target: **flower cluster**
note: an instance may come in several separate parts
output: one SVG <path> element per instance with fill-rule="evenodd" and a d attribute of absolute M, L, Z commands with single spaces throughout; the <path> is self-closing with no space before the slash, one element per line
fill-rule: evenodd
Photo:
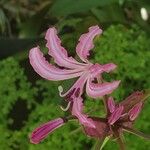
<path fill-rule="evenodd" d="M 39 143 L 57 128 L 63 125 L 71 119 L 78 119 L 80 124 L 83 126 L 84 130 L 87 135 L 95 138 L 102 139 L 109 136 L 116 139 L 120 140 L 120 145 L 122 145 L 121 135 L 124 130 L 138 134 L 143 135 L 141 132 L 135 131 L 132 127 L 133 123 L 139 114 L 143 106 L 145 98 L 144 92 L 136 92 L 134 93 L 123 101 L 117 104 L 116 105 L 112 97 L 105 98 L 105 104 L 107 109 L 107 113 L 105 118 L 95 117 L 89 116 L 83 112 L 84 105 L 82 96 L 85 90 L 88 96 L 96 99 L 111 94 L 119 85 L 120 81 L 104 82 L 102 75 L 104 73 L 109 73 L 114 70 L 117 66 L 113 63 L 103 64 L 94 64 L 89 61 L 88 58 L 90 50 L 95 46 L 93 42 L 94 38 L 102 33 L 102 30 L 97 26 L 90 27 L 88 32 L 84 34 L 79 38 L 79 42 L 76 47 L 76 53 L 80 60 L 78 61 L 72 57 L 69 57 L 65 48 L 61 46 L 61 40 L 58 38 L 56 28 L 49 28 L 47 32 L 45 38 L 47 41 L 46 47 L 48 48 L 48 53 L 54 60 L 55 64 L 49 63 L 44 57 L 39 47 L 35 47 L 31 49 L 29 55 L 30 63 L 35 71 L 42 77 L 48 80 L 55 81 L 65 80 L 74 78 L 79 77 L 76 81 L 68 91 L 63 92 L 63 87 L 61 86 L 58 87 L 59 95 L 65 99 L 68 105 L 66 110 L 70 111 L 71 117 L 58 118 L 48 122 L 35 129 L 32 133 L 30 137 L 30 141 L 35 144 Z"/>

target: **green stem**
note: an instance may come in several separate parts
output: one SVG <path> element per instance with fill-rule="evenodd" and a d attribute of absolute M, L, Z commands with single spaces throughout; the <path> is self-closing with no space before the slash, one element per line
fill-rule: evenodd
<path fill-rule="evenodd" d="M 117 142 L 120 148 L 120 150 L 125 150 L 125 147 L 122 137 L 119 136 L 117 139 Z"/>
<path fill-rule="evenodd" d="M 103 148 L 104 147 L 111 137 L 112 136 L 107 136 L 109 137 L 105 137 L 102 139 L 98 139 L 95 144 L 93 150 L 102 150 Z"/>
<path fill-rule="evenodd" d="M 104 96 L 103 97 L 103 101 L 105 109 L 106 115 L 108 113 L 108 109 L 107 104 L 108 97 L 106 95 Z"/>
<path fill-rule="evenodd" d="M 126 150 L 125 145 L 123 141 L 123 134 L 121 132 L 117 131 L 114 132 L 114 137 L 115 137 L 117 142 L 119 146 L 119 149 L 121 150 L 125 150 L 125 148 Z"/>
<path fill-rule="evenodd" d="M 102 97 L 103 102 L 106 114 L 108 113 L 107 101 L 108 97 L 106 95 Z M 103 81 L 101 77 L 97 77 L 97 82 L 99 83 L 103 83 Z"/>
<path fill-rule="evenodd" d="M 123 127 L 124 130 L 135 135 L 143 138 L 147 140 L 150 140 L 150 135 L 147 135 L 139 131 L 135 130 L 131 128 L 125 127 Z"/>
<path fill-rule="evenodd" d="M 94 145 L 93 150 L 102 150 L 102 148 L 101 148 L 103 144 L 104 140 L 105 139 L 100 140 L 102 139 L 97 139 Z"/>
<path fill-rule="evenodd" d="M 82 130 L 82 127 L 80 127 L 76 129 L 71 132 L 70 131 L 70 135 L 76 134 L 77 133 Z"/>

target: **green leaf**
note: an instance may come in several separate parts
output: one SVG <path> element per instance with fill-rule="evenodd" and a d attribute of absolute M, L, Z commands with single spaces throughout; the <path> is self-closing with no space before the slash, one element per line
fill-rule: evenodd
<path fill-rule="evenodd" d="M 51 10 L 49 11 L 55 16 L 65 16 L 76 13 L 89 11 L 90 9 L 101 6 L 102 7 L 110 4 L 116 2 L 118 2 L 118 0 L 57 0 L 53 5 Z"/>
<path fill-rule="evenodd" d="M 92 12 L 99 21 L 103 23 L 111 23 L 113 22 L 126 23 L 126 21 L 123 9 L 121 8 L 119 4 L 115 3 L 114 4 L 108 5 L 104 7 L 100 8 L 96 8 L 92 9 Z"/>

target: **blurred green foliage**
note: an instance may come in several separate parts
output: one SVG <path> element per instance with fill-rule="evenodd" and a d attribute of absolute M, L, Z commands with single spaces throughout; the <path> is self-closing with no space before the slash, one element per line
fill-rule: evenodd
<path fill-rule="evenodd" d="M 30 108 L 32 103 L 33 103 L 33 98 L 35 91 L 34 87 L 32 90 L 31 85 L 27 80 L 26 76 L 25 76 L 22 67 L 21 69 L 18 63 L 14 58 L 10 57 L 10 58 L 1 61 L 0 64 L 1 71 L 0 72 L 0 80 L 1 78 L 0 85 L 0 107 L 1 105 L 0 121 L 4 123 L 2 124 L 8 125 L 5 123 L 7 123 L 5 119 L 6 119 L 9 113 L 12 109 L 14 104 L 18 101 L 24 101 L 26 105 L 27 103 L 27 108 Z"/>
<path fill-rule="evenodd" d="M 150 32 L 149 25 L 149 20 L 147 21 L 142 20 L 140 13 L 140 8 L 145 7 L 149 13 L 150 11 L 150 4 L 149 0 L 92 0 L 75 0 L 77 1 L 71 0 L 24 0 L 20 1 L 14 0 L 0 0 L 0 33 L 5 37 L 20 37 L 25 38 L 38 37 L 38 33 L 39 34 L 44 31 L 44 29 L 51 25 L 59 26 L 62 22 L 67 20 L 71 18 L 75 19 L 79 17 L 84 19 L 90 16 L 95 19 L 103 25 L 107 25 L 111 23 L 116 23 L 131 24 L 135 22 L 149 32 Z"/>
<path fill-rule="evenodd" d="M 45 140 L 41 144 L 37 145 L 30 144 L 28 137 L 32 130 L 40 124 L 61 116 L 67 115 L 66 113 L 62 112 L 59 106 L 63 104 L 63 99 L 59 98 L 57 87 L 61 84 L 69 86 L 71 81 L 69 82 L 55 82 L 47 81 L 43 79 L 39 79 L 35 81 L 29 81 L 32 73 L 28 74 L 26 70 L 25 71 L 16 57 L 10 57 L 0 61 L 0 80 L 0 103 L 1 110 L 0 119 L 1 122 L 0 127 L 0 149 L 13 150 L 19 149 L 24 150 L 30 150 L 49 149 L 56 150 L 60 149 L 65 150 L 79 150 L 83 149 L 87 150 L 91 150 L 95 141 L 87 137 L 81 131 L 80 127 L 77 122 L 70 122 L 65 125 L 52 134 Z M 120 88 L 113 93 L 117 101 L 122 100 L 130 93 L 136 90 L 149 88 L 150 82 L 150 73 L 148 68 L 150 68 L 150 50 L 149 52 L 150 39 L 146 33 L 146 32 L 136 25 L 129 27 L 121 25 L 112 25 L 99 37 L 95 41 L 94 55 L 91 57 L 92 61 L 101 63 L 112 62 L 116 63 L 118 67 L 116 71 L 110 75 L 105 74 L 105 79 L 110 80 L 118 79 L 122 80 Z M 144 150 L 150 148 L 150 143 L 130 134 L 125 134 L 127 147 L 131 150 L 138 150 L 136 149 Z M 150 133 L 149 102 L 148 100 L 137 122 L 136 127 L 140 130 L 146 133 Z M 94 110 L 91 114 L 99 116 L 104 115 L 102 102 L 98 100 L 96 101 L 86 98 L 85 104 L 86 106 L 85 111 L 88 112 Z M 81 29 L 77 28 L 74 32 L 77 34 L 63 34 L 62 38 L 65 45 L 72 50 L 75 44 L 73 39 L 77 39 L 79 31 L 81 34 Z M 117 147 L 114 141 L 107 143 L 103 150 L 116 149 Z M 80 20 L 78 20 L 77 27 L 79 22 L 84 23 Z M 31 67 L 30 66 L 26 66 L 27 70 Z"/>

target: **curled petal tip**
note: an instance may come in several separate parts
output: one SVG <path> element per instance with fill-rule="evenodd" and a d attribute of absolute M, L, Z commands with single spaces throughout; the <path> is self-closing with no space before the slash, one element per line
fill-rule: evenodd
<path fill-rule="evenodd" d="M 98 83 L 96 84 L 91 82 L 93 81 L 89 80 L 87 81 L 86 90 L 87 94 L 91 97 L 95 98 L 110 94 L 119 86 L 120 82 L 121 81 L 106 82 L 107 83 L 98 84 Z"/>
<path fill-rule="evenodd" d="M 113 81 L 112 84 L 112 88 L 114 89 L 118 88 L 118 87 L 120 84 L 121 80 L 116 80 L 118 81 Z"/>
<path fill-rule="evenodd" d="M 111 63 L 103 65 L 103 70 L 108 73 L 114 70 L 115 68 L 116 70 L 117 65 L 113 63 Z"/>
<path fill-rule="evenodd" d="M 122 80 L 119 80 L 112 82 L 116 84 L 116 86 L 120 86 L 119 85 L 121 81 Z"/>
<path fill-rule="evenodd" d="M 65 48 L 63 46 L 62 48 L 61 41 L 58 36 L 57 34 L 57 30 L 53 27 L 54 28 L 50 28 L 47 30 L 45 38 L 47 41 L 46 47 L 49 49 L 48 54 L 52 56 L 53 57 L 55 62 L 60 66 L 64 66 L 63 67 L 74 69 L 72 68 L 77 68 L 82 64 L 78 62 L 72 57 L 69 57 L 67 52 Z"/>
<path fill-rule="evenodd" d="M 121 80 L 116 81 L 112 82 L 112 88 L 114 89 L 118 88 L 118 87 L 120 84 Z"/>
<path fill-rule="evenodd" d="M 78 55 L 83 62 L 87 62 L 88 61 L 87 58 L 90 54 L 89 55 L 89 51 L 94 47 L 93 39 L 98 35 L 102 33 L 102 31 L 99 27 L 98 25 L 94 26 L 93 26 L 89 28 L 89 32 L 82 35 L 81 36 L 79 39 L 79 42 L 76 48 L 76 51 Z"/>
<path fill-rule="evenodd" d="M 96 31 L 97 34 L 101 34 L 102 33 L 102 29 L 97 25 L 89 27 L 89 31 Z"/>

